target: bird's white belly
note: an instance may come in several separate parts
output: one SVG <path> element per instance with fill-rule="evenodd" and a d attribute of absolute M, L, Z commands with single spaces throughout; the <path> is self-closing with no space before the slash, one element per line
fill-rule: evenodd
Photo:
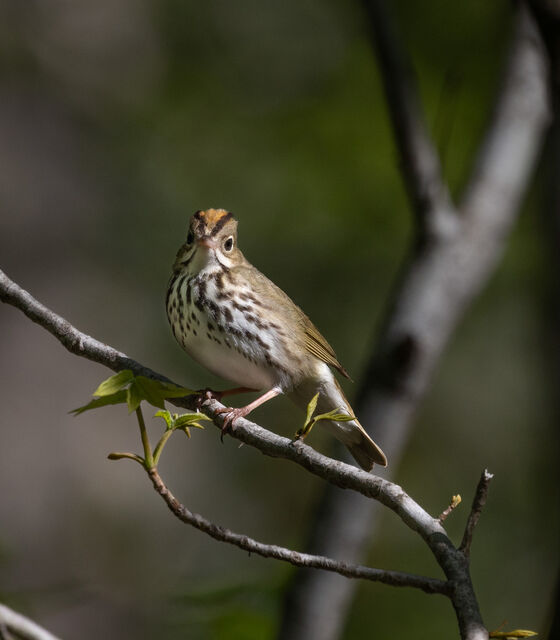
<path fill-rule="evenodd" d="M 231 346 L 227 347 L 223 338 L 219 334 L 216 339 L 221 339 L 222 343 L 218 344 L 214 339 L 209 339 L 206 333 L 195 336 L 191 333 L 182 340 L 182 345 L 190 356 L 213 373 L 238 385 L 257 390 L 262 389 L 268 389 L 274 386 L 276 381 L 271 369 L 252 361 L 238 350 L 231 339 L 228 340 Z"/>
<path fill-rule="evenodd" d="M 276 385 L 286 389 L 290 383 L 289 373 L 281 364 L 284 354 L 282 345 L 273 331 L 263 332 L 256 322 L 256 309 L 247 304 L 238 304 L 234 298 L 246 290 L 233 291 L 217 288 L 215 277 L 210 272 L 191 277 L 184 276 L 175 278 L 171 285 L 172 295 L 168 296 L 168 317 L 175 337 L 190 356 L 213 373 L 238 385 L 256 389 L 269 389 Z"/>

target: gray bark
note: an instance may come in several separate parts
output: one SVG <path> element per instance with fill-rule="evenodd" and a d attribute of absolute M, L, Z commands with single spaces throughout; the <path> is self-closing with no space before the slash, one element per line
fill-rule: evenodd
<path fill-rule="evenodd" d="M 384 81 L 406 186 L 417 221 L 417 231 L 387 314 L 386 321 L 354 407 L 364 426 L 386 452 L 391 470 L 397 469 L 412 427 L 414 415 L 427 390 L 442 353 L 466 309 L 487 282 L 502 255 L 507 237 L 516 219 L 550 119 L 546 57 L 535 25 L 523 4 L 518 5 L 515 32 L 495 110 L 480 149 L 471 176 L 460 203 L 454 206 L 442 181 L 438 160 L 421 117 L 410 71 L 392 33 L 381 0 L 366 2 Z M 287 595 L 279 636 L 281 640 L 334 640 L 341 635 L 356 585 L 329 575 L 299 571 Z M 354 562 L 364 557 L 374 535 L 377 504 L 366 504 L 357 493 L 348 495 L 328 486 L 323 497 L 307 546 L 310 551 Z"/>
<path fill-rule="evenodd" d="M 481 618 L 469 571 L 468 553 L 452 544 L 443 527 L 441 519 L 432 517 L 397 485 L 353 466 L 324 456 L 300 441 L 293 441 L 266 430 L 254 423 L 241 418 L 230 428 L 232 436 L 270 456 L 288 459 L 340 489 L 349 489 L 378 502 L 393 511 L 407 527 L 421 536 L 445 574 L 447 582 L 396 572 L 373 570 L 313 554 L 302 554 L 287 548 L 262 543 L 215 524 L 179 503 L 166 487 L 150 461 L 129 453 L 112 453 L 109 457 L 113 459 L 131 458 L 145 466 L 155 488 L 175 515 L 186 524 L 193 526 L 216 539 L 258 554 L 304 566 L 327 569 L 344 575 L 381 581 L 394 586 L 409 586 L 448 596 L 452 601 L 463 640 L 476 640 L 488 637 Z M 137 374 L 148 375 L 154 379 L 167 380 L 164 376 L 148 369 L 125 355 L 85 334 L 36 300 L 0 270 L 0 300 L 18 308 L 31 319 L 49 331 L 72 353 L 102 364 L 116 371 L 128 368 Z M 491 476 L 485 472 L 486 483 L 480 482 L 478 490 L 465 536 L 470 540 L 484 501 L 487 483 Z M 223 405 L 213 399 L 207 399 L 202 405 L 220 431 L 224 425 Z M 197 406 L 197 395 L 172 400 L 175 405 L 192 408 Z M 148 437 L 140 419 L 144 448 L 148 451 L 152 448 L 144 439 Z"/>

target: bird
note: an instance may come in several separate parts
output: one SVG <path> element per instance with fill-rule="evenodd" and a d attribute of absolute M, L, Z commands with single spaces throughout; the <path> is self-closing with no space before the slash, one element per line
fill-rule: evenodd
<path fill-rule="evenodd" d="M 190 220 L 186 238 L 177 252 L 167 289 L 166 310 L 173 335 L 182 348 L 196 361 L 214 374 L 239 386 L 222 391 L 207 391 L 207 396 L 221 400 L 224 396 L 250 391 L 260 391 L 261 395 L 244 407 L 226 407 L 218 411 L 224 414 L 223 430 L 233 425 L 238 418 L 247 416 L 252 410 L 279 395 L 284 394 L 304 409 L 317 393 L 317 411 L 326 412 L 334 410 L 353 418 L 346 421 L 320 421 L 344 445 L 362 469 L 370 471 L 374 464 L 387 465 L 387 457 L 359 423 L 332 370 L 349 379 L 346 369 L 341 365 L 333 349 L 304 312 L 278 287 L 246 259 L 238 246 L 238 222 L 231 212 L 220 208 L 195 211 Z"/>

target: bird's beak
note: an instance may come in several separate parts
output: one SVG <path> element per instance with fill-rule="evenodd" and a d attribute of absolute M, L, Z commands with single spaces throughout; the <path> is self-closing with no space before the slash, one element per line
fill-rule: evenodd
<path fill-rule="evenodd" d="M 215 243 L 213 239 L 207 236 L 206 237 L 200 238 L 197 242 L 198 245 L 207 248 L 213 248 L 215 247 Z"/>

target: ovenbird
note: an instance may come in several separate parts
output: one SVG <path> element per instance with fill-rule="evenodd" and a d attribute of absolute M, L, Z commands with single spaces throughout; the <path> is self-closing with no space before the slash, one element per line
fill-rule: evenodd
<path fill-rule="evenodd" d="M 212 372 L 241 386 L 224 392 L 210 392 L 216 399 L 235 392 L 263 390 L 263 394 L 245 407 L 225 409 L 224 430 L 234 421 L 279 394 L 286 394 L 304 408 L 314 395 L 319 393 L 317 408 L 321 413 L 334 410 L 353 417 L 352 410 L 330 368 L 337 369 L 344 377 L 349 377 L 329 344 L 301 309 L 279 288 L 247 261 L 237 245 L 237 223 L 232 214 L 222 208 L 196 212 L 191 218 L 186 240 L 177 253 L 168 287 L 166 305 L 168 318 L 175 338 L 189 355 Z M 362 469 L 370 470 L 374 463 L 387 465 L 386 457 L 361 426 L 357 419 L 342 422 L 320 421 L 347 447 Z"/>

